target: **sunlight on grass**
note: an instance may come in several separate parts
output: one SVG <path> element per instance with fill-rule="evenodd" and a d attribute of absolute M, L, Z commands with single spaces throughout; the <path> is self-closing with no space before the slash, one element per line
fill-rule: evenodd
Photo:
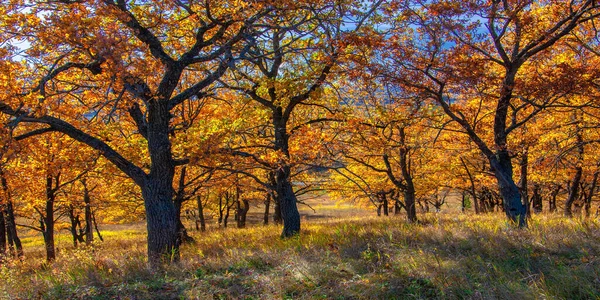
<path fill-rule="evenodd" d="M 596 220 L 569 220 L 550 215 L 534 216 L 527 231 L 512 228 L 501 215 L 441 215 L 428 214 L 421 217 L 422 224 L 407 224 L 403 218 L 354 217 L 316 220 L 303 224 L 302 235 L 285 240 L 279 239 L 280 227 L 273 225 L 252 227 L 245 229 L 215 229 L 205 233 L 191 232 L 196 242 L 182 247 L 182 261 L 161 271 L 148 270 L 145 261 L 145 233 L 137 230 L 103 231 L 106 242 L 79 249 L 62 251 L 56 263 L 47 266 L 40 255 L 27 257 L 23 262 L 10 261 L 0 268 L 2 279 L 0 298 L 86 298 L 94 296 L 145 299 L 176 298 L 388 298 L 491 298 L 514 299 L 561 298 L 600 298 L 600 223 Z"/>

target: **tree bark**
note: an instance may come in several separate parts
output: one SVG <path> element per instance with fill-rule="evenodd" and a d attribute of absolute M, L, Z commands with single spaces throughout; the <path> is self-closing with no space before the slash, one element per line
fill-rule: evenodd
<path fill-rule="evenodd" d="M 399 133 L 400 135 L 400 141 L 402 146 L 400 149 L 400 164 L 402 175 L 404 179 L 405 185 L 404 195 L 405 203 L 407 214 L 408 221 L 412 223 L 417 222 L 416 206 L 415 205 L 416 197 L 415 195 L 416 193 L 412 175 L 409 164 L 410 162 L 409 153 L 409 149 L 406 145 L 405 138 L 405 132 L 404 127 L 400 127 Z"/>
<path fill-rule="evenodd" d="M 507 150 L 498 150 L 497 155 L 489 159 L 494 172 L 497 182 L 499 188 L 500 194 L 503 199 L 505 213 L 509 219 L 520 227 L 527 227 L 526 216 L 527 216 L 525 207 L 521 201 L 521 193 L 513 178 L 512 164 L 511 159 Z"/>
<path fill-rule="evenodd" d="M 480 213 L 480 210 L 478 201 L 476 193 L 475 185 L 473 177 L 466 163 L 462 157 L 460 157 L 461 162 L 468 176 L 470 184 L 470 192 L 473 198 L 473 203 L 476 215 Z M 463 212 L 464 210 L 464 205 L 463 207 Z"/>
<path fill-rule="evenodd" d="M 591 214 L 591 207 L 592 201 L 597 185 L 599 173 L 600 172 L 596 171 L 593 176 L 592 182 L 588 193 L 585 198 L 585 214 L 586 218 L 589 218 Z"/>
<path fill-rule="evenodd" d="M 6 205 L 6 211 L 5 215 L 6 219 L 6 227 L 7 231 L 8 245 L 10 252 L 18 257 L 23 257 L 23 249 L 20 238 L 18 237 L 18 233 L 16 229 L 16 225 L 13 206 L 10 200 Z"/>
<path fill-rule="evenodd" d="M 78 248 L 78 243 L 84 243 L 83 236 L 83 234 L 80 234 L 78 230 L 79 229 L 81 228 L 80 216 L 75 213 L 75 209 L 73 205 L 69 205 L 68 214 L 70 222 L 70 233 L 71 231 L 74 247 L 74 248 Z"/>
<path fill-rule="evenodd" d="M 44 212 L 44 214 L 40 216 L 40 228 L 42 232 L 44 240 L 46 253 L 46 258 L 47 262 L 51 262 L 55 260 L 56 256 L 54 234 L 54 204 L 56 195 L 56 191 L 53 185 L 53 179 L 57 180 L 56 181 L 56 186 L 58 186 L 60 176 L 59 178 L 58 174 L 55 179 L 52 175 L 46 175 L 46 202 Z"/>
<path fill-rule="evenodd" d="M 244 205 L 240 205 L 239 199 L 238 202 L 238 210 L 237 215 L 238 213 L 237 227 L 240 228 L 245 228 L 246 226 L 246 221 L 247 213 L 249 210 L 249 203 L 247 199 L 244 199 L 240 201 Z"/>
<path fill-rule="evenodd" d="M 0 205 L 0 260 L 6 255 L 7 245 L 7 235 L 5 221 L 4 205 Z"/>
<path fill-rule="evenodd" d="M 84 229 L 85 239 L 85 243 L 90 246 L 93 242 L 94 237 L 93 230 L 92 210 L 91 207 L 91 198 L 89 192 L 90 192 L 88 188 L 87 183 L 85 179 L 81 181 L 84 188 L 84 196 L 83 198 L 85 207 L 84 210 L 85 227 Z"/>
<path fill-rule="evenodd" d="M 285 159 L 282 159 L 275 168 L 274 173 L 275 184 L 279 207 L 283 224 L 282 237 L 288 237 L 296 235 L 300 232 L 300 217 L 297 205 L 297 199 L 292 187 L 291 180 L 291 166 L 287 163 Z M 289 136 L 287 132 L 287 119 L 283 115 L 282 107 L 278 106 L 273 111 L 273 123 L 275 131 L 275 150 L 279 150 L 285 155 L 286 159 L 290 159 L 289 146 Z"/>
<path fill-rule="evenodd" d="M 200 222 L 200 231 L 205 232 L 206 230 L 206 225 L 203 210 L 203 206 L 201 197 L 199 196 L 200 195 L 196 196 L 197 205 L 199 222 Z"/>
<path fill-rule="evenodd" d="M 520 168 L 520 173 L 519 188 L 521 195 L 522 202 L 524 203 L 526 214 L 528 216 L 530 216 L 530 210 L 528 190 L 528 151 L 529 150 L 525 149 L 522 154 L 521 160 L 519 164 Z"/>
<path fill-rule="evenodd" d="M 264 202 L 265 208 L 263 216 L 263 225 L 268 225 L 269 221 L 269 214 L 271 198 L 271 194 L 270 193 L 266 193 L 266 198 Z"/>
<path fill-rule="evenodd" d="M 542 197 L 540 193 L 540 185 L 536 183 L 533 188 L 532 203 L 534 213 L 540 214 L 543 210 L 543 204 Z"/>
<path fill-rule="evenodd" d="M 553 190 L 552 191 L 549 200 L 549 212 L 552 213 L 556 211 L 557 210 L 556 201 L 558 193 L 560 192 L 561 186 L 557 184 Z"/>

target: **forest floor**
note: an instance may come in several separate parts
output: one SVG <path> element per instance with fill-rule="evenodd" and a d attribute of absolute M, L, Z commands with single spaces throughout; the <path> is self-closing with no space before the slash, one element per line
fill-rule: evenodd
<path fill-rule="evenodd" d="M 0 268 L 0 299 L 15 299 L 335 299 L 600 299 L 600 220 L 567 219 L 557 215 L 535 215 L 530 221 L 529 229 L 519 230 L 509 225 L 500 213 L 477 215 L 456 213 L 420 214 L 420 224 L 407 224 L 403 216 L 376 217 L 372 211 L 363 211 L 350 205 L 313 204 L 315 211 L 302 207 L 303 222 L 301 234 L 297 237 L 283 240 L 279 238 L 281 227 L 274 225 L 259 225 L 260 213 L 256 208 L 251 224 L 246 229 L 209 227 L 207 232 L 190 231 L 196 242 L 182 247 L 182 261 L 160 270 L 147 269 L 145 235 L 143 224 L 105 227 L 104 242 L 96 242 L 93 247 L 74 249 L 68 245 L 68 235 L 61 236 L 57 261 L 48 265 L 43 260 L 43 244 L 40 237 L 31 236 L 24 238 L 26 256 L 23 261 L 6 261 Z"/>

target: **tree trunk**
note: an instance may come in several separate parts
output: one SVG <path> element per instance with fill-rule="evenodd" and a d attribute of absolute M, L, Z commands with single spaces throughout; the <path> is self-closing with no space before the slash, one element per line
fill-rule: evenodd
<path fill-rule="evenodd" d="M 83 185 L 84 189 L 84 196 L 83 198 L 85 206 L 84 210 L 85 226 L 84 230 L 85 238 L 85 243 L 88 245 L 92 245 L 94 237 L 93 232 L 93 222 L 92 218 L 91 199 L 87 185 L 86 179 L 81 181 Z"/>
<path fill-rule="evenodd" d="M 230 215 L 230 211 L 231 207 L 229 203 L 229 197 L 227 197 L 226 200 L 225 210 L 225 214 L 223 220 L 223 227 L 226 228 L 227 228 L 228 224 L 228 219 Z"/>
<path fill-rule="evenodd" d="M 151 164 L 149 173 L 144 179 L 141 189 L 146 211 L 148 240 L 148 260 L 151 267 L 158 267 L 163 263 L 178 261 L 180 257 L 179 248 L 179 237 L 177 215 L 173 200 L 174 195 L 173 184 L 175 173 L 175 165 L 171 148 L 171 143 L 169 135 L 171 114 L 169 108 L 168 99 L 153 99 L 148 102 L 147 115 L 147 141 Z M 175 68 L 167 71 L 175 77 L 181 72 Z M 165 75 L 164 81 L 169 76 Z"/>
<path fill-rule="evenodd" d="M 301 228 L 299 212 L 297 206 L 297 199 L 291 183 L 291 166 L 284 160 L 280 160 L 274 171 L 274 176 L 277 196 L 283 223 L 282 237 L 288 237 L 293 236 L 299 233 Z M 279 105 L 273 112 L 273 122 L 275 133 L 275 150 L 282 151 L 288 160 L 290 158 L 289 147 L 289 136 L 287 132 L 287 119 L 284 118 L 282 109 Z"/>
<path fill-rule="evenodd" d="M 279 204 L 278 196 L 277 196 L 273 198 L 274 202 L 274 206 L 273 219 L 274 224 L 282 224 L 283 222 L 281 212 L 281 207 Z"/>
<path fill-rule="evenodd" d="M 596 171 L 593 176 L 592 182 L 588 193 L 585 198 L 585 218 L 589 218 L 591 214 L 591 206 L 594 193 L 597 186 L 599 172 L 597 171 Z"/>
<path fill-rule="evenodd" d="M 219 210 L 218 222 L 218 226 L 220 227 L 222 226 L 224 211 L 225 209 L 223 205 L 223 194 L 219 194 L 218 196 L 219 200 L 218 205 L 219 203 L 218 212 Z"/>
<path fill-rule="evenodd" d="M 380 200 L 382 204 L 383 209 L 383 213 L 385 216 L 389 216 L 389 205 L 387 197 L 385 193 L 386 192 L 381 191 L 380 194 Z"/>
<path fill-rule="evenodd" d="M 42 232 L 44 238 L 46 254 L 46 258 L 47 262 L 51 262 L 55 260 L 56 256 L 54 236 L 54 206 L 56 189 L 53 186 L 53 175 L 46 175 L 46 203 L 44 213 L 44 215 L 40 216 L 40 228 Z M 59 175 L 56 178 L 56 186 L 59 187 Z"/>
<path fill-rule="evenodd" d="M 4 197 L 5 202 L 4 207 L 4 218 L 7 238 L 8 248 L 12 256 L 23 257 L 23 250 L 21 242 L 16 229 L 16 225 L 13 205 L 10 192 L 7 181 L 1 168 L 0 169 L 0 182 L 2 186 Z"/>
<path fill-rule="evenodd" d="M 541 213 L 543 209 L 543 205 L 542 198 L 540 192 L 540 188 L 539 184 L 535 183 L 534 186 L 533 190 L 532 201 L 533 211 L 537 214 Z"/>
<path fill-rule="evenodd" d="M 18 233 L 16 229 L 16 224 L 14 214 L 13 206 L 11 201 L 6 204 L 6 211 L 5 215 L 6 219 L 6 226 L 8 242 L 8 246 L 10 251 L 12 255 L 19 257 L 23 256 L 23 250 L 20 238 L 18 237 Z"/>
<path fill-rule="evenodd" d="M 238 213 L 237 227 L 240 228 L 245 228 L 246 226 L 246 219 L 247 213 L 249 210 L 249 203 L 247 199 L 243 199 L 241 202 L 244 205 L 240 205 L 239 199 L 238 202 L 238 208 L 237 215 Z"/>
<path fill-rule="evenodd" d="M 507 150 L 499 150 L 496 156 L 490 158 L 490 163 L 493 169 L 498 185 L 501 197 L 503 198 L 504 208 L 506 214 L 509 219 L 520 227 L 526 227 L 527 223 L 526 219 L 527 215 L 525 207 L 521 201 L 521 194 L 518 187 L 513 180 L 512 162 Z"/>
<path fill-rule="evenodd" d="M 525 149 L 522 154 L 521 160 L 519 164 L 520 166 L 520 172 L 519 189 L 521 194 L 521 198 L 525 206 L 526 215 L 530 217 L 530 210 L 528 190 L 528 151 L 529 150 Z"/>
<path fill-rule="evenodd" d="M 295 194 L 294 194 L 290 180 L 290 167 L 286 165 L 277 170 L 276 174 L 277 192 L 280 203 L 280 207 L 281 217 L 283 221 L 283 230 L 281 236 L 284 237 L 290 237 L 300 233 L 300 217 L 297 205 L 297 199 Z"/>
<path fill-rule="evenodd" d="M 583 139 L 581 131 L 581 127 L 579 125 L 579 119 L 577 115 L 578 114 L 574 114 L 575 132 L 576 141 L 577 145 L 577 158 L 574 176 L 570 186 L 569 191 L 568 197 L 565 204 L 564 213 L 566 217 L 572 217 L 572 206 L 575 200 L 577 200 L 579 195 L 579 187 L 581 182 L 583 170 L 582 166 L 583 164 L 584 148 Z"/>
<path fill-rule="evenodd" d="M 265 208 L 263 218 L 263 223 L 264 225 L 268 225 L 269 221 L 269 212 L 271 199 L 271 195 L 272 194 L 268 193 L 266 194 L 266 198 L 264 202 Z"/>
<path fill-rule="evenodd" d="M 84 243 L 83 236 L 79 233 L 78 228 L 80 228 L 81 224 L 79 219 L 79 215 L 76 215 L 74 206 L 73 205 L 69 205 L 68 214 L 70 222 L 70 231 L 72 235 L 73 240 L 74 248 L 78 248 L 78 243 Z"/>
<path fill-rule="evenodd" d="M 175 208 L 173 204 L 173 191 L 170 180 L 157 176 L 157 178 L 148 179 L 142 191 L 145 204 L 147 220 L 148 244 L 147 248 L 148 252 L 148 261 L 152 267 L 158 267 L 163 263 L 168 263 L 179 260 L 179 250 L 178 225 Z"/>
<path fill-rule="evenodd" d="M 561 188 L 560 185 L 556 185 L 556 186 L 552 191 L 549 200 L 549 212 L 552 213 L 556 211 L 557 209 L 556 202 L 557 196 L 560 191 Z"/>
<path fill-rule="evenodd" d="M 206 230 L 206 225 L 204 216 L 203 211 L 203 206 L 202 201 L 200 196 L 196 196 L 197 206 L 198 210 L 198 214 L 200 225 L 200 231 L 205 232 Z"/>
<path fill-rule="evenodd" d="M 417 222 L 417 217 L 415 203 L 416 199 L 415 195 L 416 193 L 411 172 L 410 163 L 409 153 L 409 149 L 405 143 L 405 135 L 404 126 L 399 129 L 400 139 L 402 146 L 400 149 L 400 165 L 406 188 L 405 187 L 404 195 L 405 203 L 407 214 L 408 221 L 412 223 Z"/>
<path fill-rule="evenodd" d="M 569 191 L 568 197 L 565 203 L 564 214 L 567 217 L 571 217 L 573 216 L 572 207 L 574 202 L 579 196 L 579 188 L 583 171 L 581 166 L 577 166 L 576 168 L 576 172 L 570 184 L 568 189 Z"/>
<path fill-rule="evenodd" d="M 0 260 L 6 255 L 7 245 L 7 235 L 5 222 L 4 205 L 0 205 Z"/>
<path fill-rule="evenodd" d="M 92 212 L 92 219 L 96 233 L 97 233 L 99 239 L 103 242 L 103 238 L 100 231 L 99 232 L 98 223 L 97 224 L 95 216 Z"/>
<path fill-rule="evenodd" d="M 473 177 L 466 163 L 462 157 L 460 157 L 461 162 L 468 176 L 470 182 L 470 186 L 471 188 L 470 192 L 473 198 L 473 203 L 476 215 L 480 213 L 480 210 L 478 201 L 476 193 L 475 185 Z M 464 194 L 463 196 L 463 201 L 464 199 Z M 463 207 L 463 212 L 464 210 L 464 205 Z"/>
<path fill-rule="evenodd" d="M 187 166 L 184 166 L 181 171 L 178 184 L 179 184 L 178 189 L 173 199 L 173 203 L 175 210 L 176 220 L 177 224 L 178 244 L 185 243 L 191 243 L 195 241 L 187 232 L 187 230 L 184 225 L 181 218 L 181 210 L 185 195 L 185 178 L 186 174 Z"/>

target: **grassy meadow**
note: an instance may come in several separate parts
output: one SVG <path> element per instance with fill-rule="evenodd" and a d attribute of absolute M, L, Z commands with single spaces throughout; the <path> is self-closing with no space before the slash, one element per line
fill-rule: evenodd
<path fill-rule="evenodd" d="M 247 229 L 210 227 L 206 233 L 189 230 L 196 242 L 182 247 L 182 261 L 158 271 L 147 268 L 145 259 L 146 249 L 143 225 L 113 226 L 103 231 L 105 241 L 86 248 L 73 249 L 66 231 L 60 239 L 57 262 L 48 265 L 44 263 L 41 237 L 30 236 L 23 239 L 26 255 L 23 261 L 6 261 L 0 269 L 0 299 L 362 299 L 600 299 L 600 221 L 593 220 L 566 219 L 557 215 L 535 215 L 528 230 L 521 230 L 510 227 L 501 214 L 476 215 L 455 213 L 420 214 L 421 224 L 406 224 L 404 216 L 375 217 L 372 211 L 361 211 L 348 206 L 316 205 L 315 211 L 303 209 L 304 221 L 301 235 L 287 240 L 279 239 L 280 226 L 251 224 Z"/>

